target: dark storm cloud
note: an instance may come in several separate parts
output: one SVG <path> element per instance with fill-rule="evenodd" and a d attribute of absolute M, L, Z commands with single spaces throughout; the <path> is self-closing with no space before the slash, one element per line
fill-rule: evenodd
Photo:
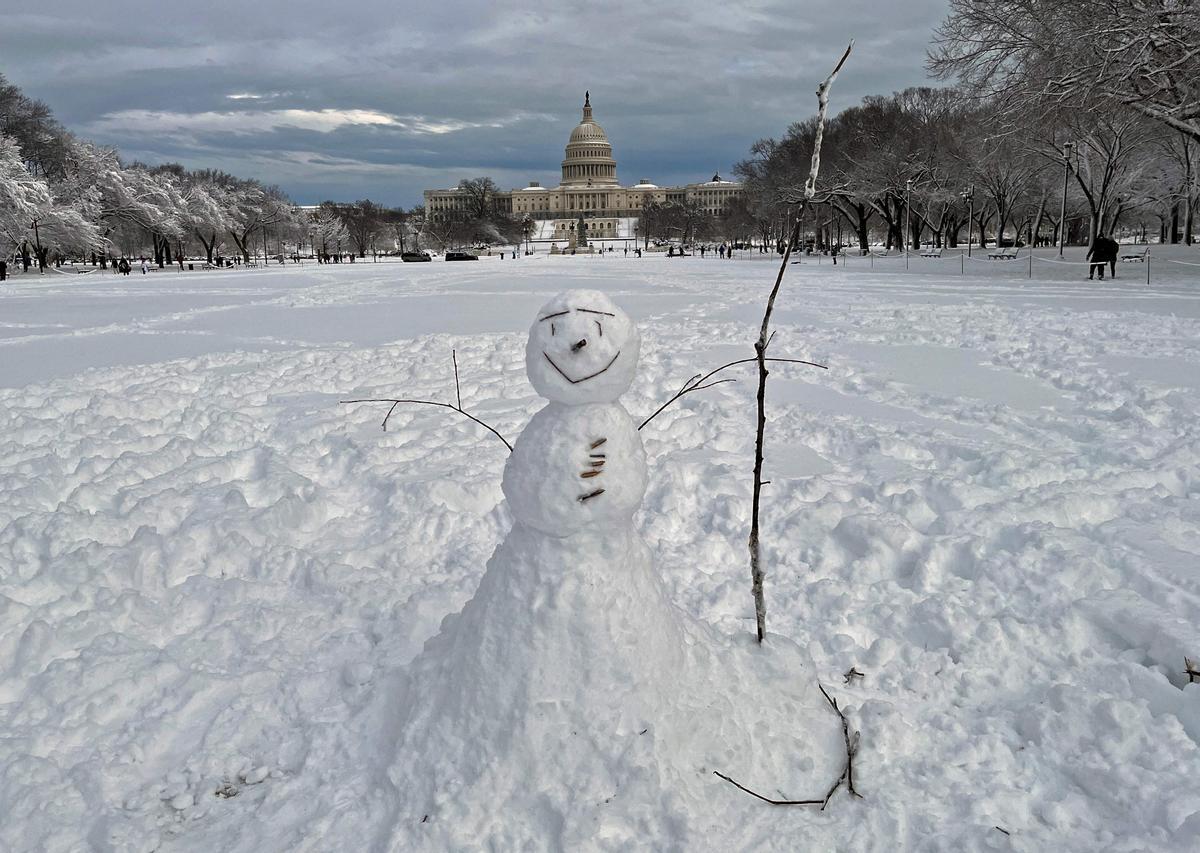
<path fill-rule="evenodd" d="M 850 37 L 856 38 L 855 54 L 835 88 L 834 110 L 863 97 L 922 83 L 924 47 L 945 10 L 945 1 L 765 0 L 735 4 L 711 0 L 688 3 L 570 2 L 539 4 L 461 0 L 418 4 L 373 0 L 347 5 L 286 0 L 205 3 L 51 0 L 6 18 L 0 33 L 0 73 L 51 105 L 65 125 L 96 141 L 118 146 L 127 159 L 214 167 L 280 184 L 300 202 L 368 197 L 390 204 L 417 204 L 425 187 L 454 185 L 460 177 L 491 175 L 503 186 L 556 182 L 566 136 L 577 121 L 583 90 L 591 89 L 597 117 L 612 139 L 622 182 L 645 177 L 662 184 L 699 180 L 730 169 L 757 137 L 779 135 L 788 123 L 814 111 L 813 90 Z"/>

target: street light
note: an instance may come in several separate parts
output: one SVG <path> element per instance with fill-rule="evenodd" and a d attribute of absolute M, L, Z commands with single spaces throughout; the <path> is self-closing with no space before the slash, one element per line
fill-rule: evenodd
<path fill-rule="evenodd" d="M 909 261 L 910 222 L 912 180 L 908 179 L 906 183 L 905 232 L 902 236 L 905 251 L 906 269 L 908 269 Z"/>
<path fill-rule="evenodd" d="M 1065 142 L 1063 147 L 1064 149 L 1064 175 L 1063 192 L 1061 205 L 1059 235 L 1059 253 L 1061 258 L 1064 254 L 1065 240 L 1067 225 L 1065 216 L 1069 174 L 1070 176 L 1070 155 L 1074 147 L 1074 142 Z"/>
<path fill-rule="evenodd" d="M 971 254 L 973 239 L 973 208 L 974 186 L 970 184 L 967 189 L 963 190 L 959 195 L 969 204 L 968 221 L 968 237 L 967 256 L 971 258 Z"/>
<path fill-rule="evenodd" d="M 34 217 L 31 224 L 35 232 L 35 242 L 38 260 L 39 274 L 44 274 L 43 254 L 40 242 L 40 237 L 38 227 L 41 218 Z"/>

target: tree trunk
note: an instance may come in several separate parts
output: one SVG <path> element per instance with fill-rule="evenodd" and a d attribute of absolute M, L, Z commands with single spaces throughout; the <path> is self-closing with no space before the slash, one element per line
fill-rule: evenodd
<path fill-rule="evenodd" d="M 1043 219 L 1045 218 L 1045 208 L 1046 198 L 1044 194 L 1038 206 L 1036 214 L 1032 222 L 1030 231 L 1031 235 L 1030 244 L 1036 247 L 1039 243 Z"/>

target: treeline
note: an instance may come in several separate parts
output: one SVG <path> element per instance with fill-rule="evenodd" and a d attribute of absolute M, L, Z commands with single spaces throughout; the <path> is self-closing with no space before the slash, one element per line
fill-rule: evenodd
<path fill-rule="evenodd" d="M 43 268 L 58 258 L 97 258 L 102 265 L 115 256 L 149 256 L 162 266 L 182 257 L 203 256 L 210 264 L 217 256 L 237 254 L 248 262 L 253 254 L 284 256 L 303 252 L 326 256 L 401 251 L 416 244 L 423 225 L 423 211 L 386 208 L 368 200 L 345 204 L 326 202 L 313 211 L 299 208 L 277 187 L 212 169 L 189 170 L 178 164 L 155 166 L 122 162 L 115 150 L 98 146 L 74 136 L 58 123 L 46 104 L 27 97 L 0 74 L 0 259 L 18 255 L 26 269 L 34 262 Z"/>
<path fill-rule="evenodd" d="M 1090 243 L 1099 232 L 1192 243 L 1200 194 L 1200 16 L 1190 4 L 1096 4 L 1087 0 L 1063 0 L 1050 7 L 1021 0 L 952 0 L 951 14 L 935 36 L 929 70 L 956 83 L 946 88 L 913 88 L 888 96 L 870 96 L 830 121 L 823 150 L 823 191 L 807 229 L 819 243 L 869 244 L 954 246 L 966 239 L 1040 245 L 1057 242 L 1064 228 L 1067 242 Z M 745 184 L 748 212 L 764 240 L 786 233 L 808 168 L 816 119 L 791 125 L 782 139 L 760 139 L 735 170 Z"/>

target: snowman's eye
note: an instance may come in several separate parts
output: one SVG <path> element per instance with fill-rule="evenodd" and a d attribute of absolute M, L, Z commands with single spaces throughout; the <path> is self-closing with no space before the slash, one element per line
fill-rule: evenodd
<path fill-rule="evenodd" d="M 599 337 L 603 337 L 603 329 L 601 324 L 599 321 L 595 321 L 599 331 Z"/>

